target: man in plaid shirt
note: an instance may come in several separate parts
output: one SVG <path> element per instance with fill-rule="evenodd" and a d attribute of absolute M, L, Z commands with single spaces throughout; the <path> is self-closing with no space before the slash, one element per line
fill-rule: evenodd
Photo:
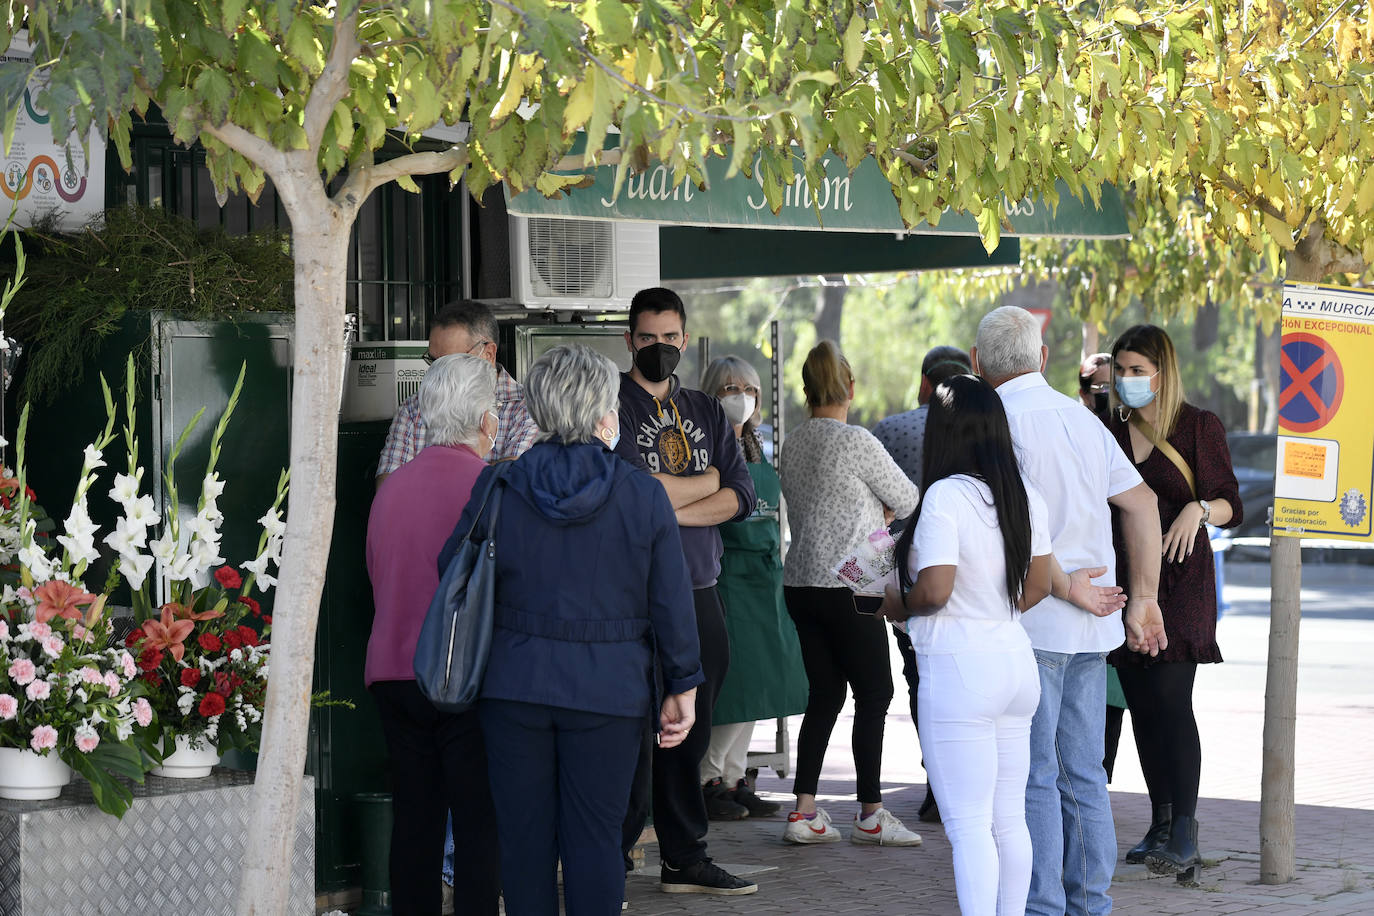
<path fill-rule="evenodd" d="M 496 392 L 498 423 L 497 438 L 489 457 L 490 461 L 516 458 L 532 445 L 539 431 L 526 411 L 522 388 L 496 361 L 498 328 L 494 315 L 484 304 L 461 300 L 446 305 L 435 315 L 425 358 L 427 363 L 448 354 L 465 353 L 485 359 L 495 367 L 497 375 Z M 378 485 L 391 473 L 416 456 L 425 444 L 425 426 L 420 418 L 417 393 L 401 404 L 392 423 L 378 464 L 377 477 Z"/>

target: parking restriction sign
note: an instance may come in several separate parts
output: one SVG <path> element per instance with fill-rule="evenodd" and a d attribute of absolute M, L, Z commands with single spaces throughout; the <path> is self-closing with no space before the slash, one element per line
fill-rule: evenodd
<path fill-rule="evenodd" d="M 1374 292 L 1340 287 L 1287 284 L 1284 290 L 1280 351 L 1279 430 L 1275 486 L 1274 535 L 1349 540 L 1370 540 L 1374 535 L 1369 506 L 1374 484 L 1374 407 L 1367 393 L 1374 390 Z"/>

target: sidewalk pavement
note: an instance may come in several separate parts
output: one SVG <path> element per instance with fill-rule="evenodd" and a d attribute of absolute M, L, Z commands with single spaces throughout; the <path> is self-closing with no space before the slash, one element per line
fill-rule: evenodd
<path fill-rule="evenodd" d="M 1259 806 L 1268 628 L 1268 566 L 1257 563 L 1228 563 L 1226 592 L 1233 608 L 1218 623 L 1218 639 L 1227 663 L 1199 667 L 1194 702 L 1204 747 L 1199 811 L 1200 845 L 1207 860 L 1196 888 L 1149 875 L 1143 866 L 1119 866 L 1112 890 L 1116 912 L 1171 914 L 1374 914 L 1374 684 L 1369 659 L 1374 656 L 1374 567 L 1314 563 L 1304 567 L 1296 754 L 1297 879 L 1285 885 L 1259 885 Z M 758 894 L 736 898 L 662 894 L 658 889 L 657 848 L 650 845 L 645 875 L 632 875 L 626 884 L 631 916 L 658 914 L 958 914 L 950 849 L 940 825 L 920 824 L 916 814 L 925 792 L 919 749 L 908 712 L 905 685 L 893 652 L 895 696 L 888 715 L 883 763 L 885 804 L 926 842 L 916 849 L 858 847 L 847 842 L 819 847 L 789 847 L 780 842 L 792 783 L 768 771 L 759 774 L 758 790 L 784 804 L 784 814 L 770 819 L 711 824 L 710 854 L 722 865 L 757 867 Z M 1148 825 L 1150 810 L 1127 720 L 1111 789 L 1120 853 L 1137 843 Z M 855 808 L 851 747 L 852 703 L 834 728 L 821 783 L 821 801 L 847 836 Z M 772 728 L 756 728 L 756 750 L 768 743 Z M 794 741 L 801 720 L 789 720 Z"/>
<path fill-rule="evenodd" d="M 924 794 L 923 784 L 887 786 L 885 804 L 925 840 L 920 848 L 878 848 L 842 843 L 809 847 L 786 846 L 781 840 L 786 813 L 772 818 L 712 824 L 709 839 L 714 860 L 736 873 L 751 872 L 761 887 L 756 895 L 735 898 L 663 894 L 658 889 L 657 848 L 648 847 L 648 867 L 627 879 L 628 912 L 636 916 L 679 914 L 858 914 L 916 916 L 958 914 L 950 848 L 940 824 L 919 824 L 916 813 Z M 1199 803 L 1200 840 L 1206 862 L 1196 887 L 1180 886 L 1173 877 L 1152 877 L 1143 866 L 1120 864 L 1113 885 L 1114 912 L 1148 914 L 1345 914 L 1374 914 L 1374 810 L 1306 805 L 1297 807 L 1297 878 L 1288 885 L 1259 885 L 1259 802 L 1205 798 Z M 1138 840 L 1149 820 L 1149 799 L 1136 793 L 1112 793 L 1121 855 Z M 847 836 L 854 806 L 852 786 L 832 781 L 821 785 L 822 801 Z M 760 775 L 760 790 L 783 802 L 783 781 Z"/>

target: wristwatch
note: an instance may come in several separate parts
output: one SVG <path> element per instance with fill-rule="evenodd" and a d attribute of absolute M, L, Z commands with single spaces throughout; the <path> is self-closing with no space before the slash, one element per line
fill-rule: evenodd
<path fill-rule="evenodd" d="M 1207 525 L 1210 517 L 1210 504 L 1205 500 L 1199 499 L 1198 502 L 1204 512 L 1198 526 L 1203 527 Z"/>

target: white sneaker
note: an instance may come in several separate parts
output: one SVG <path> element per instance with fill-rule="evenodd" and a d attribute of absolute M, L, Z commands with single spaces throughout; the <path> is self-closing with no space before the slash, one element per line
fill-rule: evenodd
<path fill-rule="evenodd" d="M 794 844 L 816 844 L 836 842 L 842 839 L 841 833 L 834 826 L 828 813 L 819 807 L 815 817 L 810 819 L 795 811 L 789 814 L 783 837 L 784 842 Z"/>
<path fill-rule="evenodd" d="M 921 836 L 906 828 L 899 819 L 884 808 L 880 808 L 867 818 L 861 818 L 856 814 L 850 838 L 851 842 L 890 846 L 919 846 L 922 842 Z"/>

